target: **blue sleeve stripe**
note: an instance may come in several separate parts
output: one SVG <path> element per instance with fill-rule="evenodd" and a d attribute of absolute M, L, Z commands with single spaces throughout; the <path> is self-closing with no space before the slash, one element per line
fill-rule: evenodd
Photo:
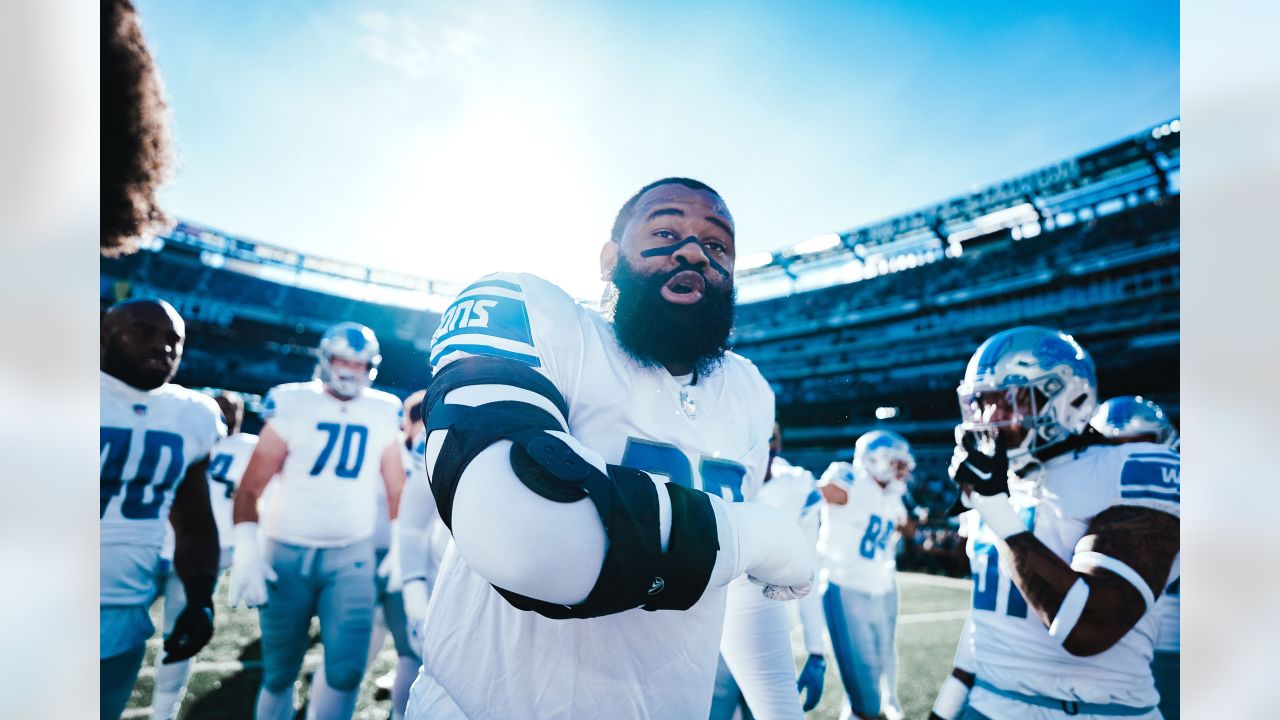
<path fill-rule="evenodd" d="M 454 352 L 465 352 L 470 354 L 516 360 L 534 367 L 541 367 L 541 361 L 538 356 L 508 351 L 485 345 L 474 345 L 452 344 L 441 349 L 431 360 L 432 369 L 435 370 L 442 357 Z"/>
<path fill-rule="evenodd" d="M 1180 577 L 1176 579 L 1167 587 L 1166 592 L 1167 595 L 1176 596 L 1180 595 Z"/>
<path fill-rule="evenodd" d="M 462 295 L 473 290 L 484 287 L 494 287 L 522 293 L 522 289 L 518 284 L 496 279 L 482 279 L 466 287 L 459 295 Z"/>
<path fill-rule="evenodd" d="M 1134 490 L 1126 490 L 1121 493 L 1122 499 L 1143 499 L 1160 500 L 1180 504 L 1179 493 L 1167 493 L 1151 490 L 1140 491 Z"/>
<path fill-rule="evenodd" d="M 1128 456 L 1128 459 L 1135 460 L 1160 460 L 1176 462 L 1180 461 L 1180 456 L 1170 452 L 1157 452 L 1153 453 L 1134 453 Z"/>

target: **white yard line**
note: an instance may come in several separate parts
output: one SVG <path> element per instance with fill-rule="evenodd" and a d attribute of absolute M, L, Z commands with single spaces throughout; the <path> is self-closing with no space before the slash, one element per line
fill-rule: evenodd
<path fill-rule="evenodd" d="M 967 591 L 972 588 L 972 581 L 968 579 L 961 579 L 923 573 L 899 572 L 897 576 L 901 584 L 920 585 L 929 585 Z"/>
<path fill-rule="evenodd" d="M 968 617 L 970 611 L 967 608 L 962 610 L 954 610 L 909 614 L 899 616 L 898 621 L 900 625 L 916 624 L 940 621 L 955 620 L 962 620 Z"/>

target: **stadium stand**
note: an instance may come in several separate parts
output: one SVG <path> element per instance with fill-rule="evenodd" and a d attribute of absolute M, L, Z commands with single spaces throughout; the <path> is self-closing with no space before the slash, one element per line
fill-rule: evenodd
<path fill-rule="evenodd" d="M 177 382 L 190 386 L 234 389 L 255 396 L 280 383 L 308 379 L 314 370 L 316 346 L 324 329 L 337 322 L 350 319 L 371 327 L 379 337 L 383 359 L 375 386 L 404 397 L 430 380 L 425 351 L 440 317 L 437 312 L 408 305 L 429 298 L 446 298 L 453 293 L 448 287 L 426 279 L 383 273 L 307 256 L 260 243 L 230 238 L 185 222 L 135 255 L 101 259 L 100 303 L 103 310 L 120 299 L 139 297 L 161 297 L 174 305 L 188 322 L 188 340 Z M 374 302 L 312 287 L 339 286 L 351 281 L 405 298 L 405 305 Z"/>
<path fill-rule="evenodd" d="M 857 436 L 875 427 L 893 428 L 913 442 L 919 460 L 911 494 L 936 517 L 954 498 L 945 474 L 958 413 L 954 390 L 969 356 L 981 341 L 1000 329 L 1027 323 L 1060 327 L 1075 335 L 1096 357 L 1103 396 L 1138 393 L 1156 400 L 1176 419 L 1178 415 L 1179 272 L 1178 120 L 1077 158 L 898 218 L 770 254 L 769 260 L 739 273 L 740 296 L 780 295 L 740 305 L 734 349 L 754 361 L 775 389 L 789 459 L 819 474 L 834 459 L 846 459 Z M 812 269 L 838 279 L 830 286 L 789 292 L 815 283 L 805 273 Z"/>

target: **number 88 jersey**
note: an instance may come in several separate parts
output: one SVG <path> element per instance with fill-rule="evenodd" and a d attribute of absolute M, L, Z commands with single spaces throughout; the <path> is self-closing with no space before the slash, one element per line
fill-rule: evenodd
<path fill-rule="evenodd" d="M 289 450 L 280 473 L 272 482 L 279 486 L 266 509 L 263 528 L 267 537 L 291 544 L 312 547 L 338 547 L 373 536 L 378 493 L 374 483 L 381 483 L 381 457 L 386 448 L 399 438 L 401 402 L 391 394 L 367 388 L 358 396 L 345 402 L 327 393 L 319 380 L 309 382 L 285 384 L 272 388 L 264 401 L 264 417 L 269 427 L 284 440 Z"/>
<path fill-rule="evenodd" d="M 147 602 L 153 594 L 154 574 L 175 494 L 190 464 L 204 458 L 225 431 L 217 404 L 207 396 L 170 383 L 153 390 L 142 391 L 104 373 L 100 374 L 100 600 L 105 605 L 128 605 Z"/>

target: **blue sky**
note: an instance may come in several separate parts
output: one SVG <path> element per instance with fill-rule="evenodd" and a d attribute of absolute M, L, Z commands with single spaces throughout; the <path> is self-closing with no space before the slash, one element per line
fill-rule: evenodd
<path fill-rule="evenodd" d="M 167 207 L 179 216 L 243 236 L 355 262 L 461 282 L 494 270 L 534 271 L 583 298 L 599 295 L 598 254 L 618 207 L 638 186 L 664 175 L 688 175 L 709 182 L 724 195 L 737 222 L 739 254 L 772 249 L 895 214 L 1096 147 L 1178 114 L 1178 4 L 1171 2 L 934 2 L 722 3 L 471 0 L 459 2 L 339 1 L 207 2 L 137 0 L 166 84 L 182 164 L 166 192 Z"/>

